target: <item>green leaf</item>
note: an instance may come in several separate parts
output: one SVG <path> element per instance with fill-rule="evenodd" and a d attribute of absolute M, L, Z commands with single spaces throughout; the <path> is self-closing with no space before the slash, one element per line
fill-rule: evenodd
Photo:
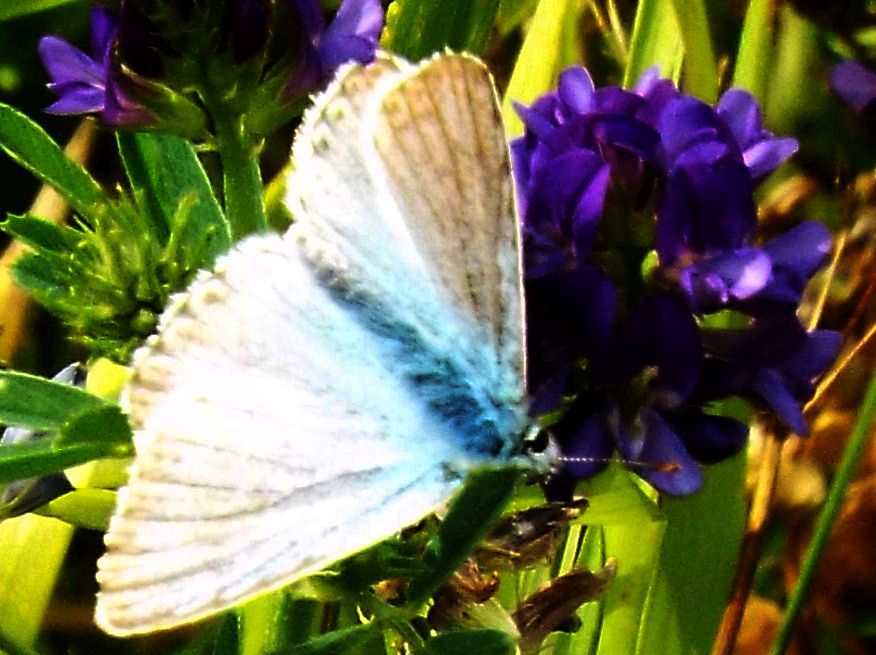
<path fill-rule="evenodd" d="M 71 269 L 69 259 L 61 254 L 47 250 L 27 252 L 14 263 L 12 270 L 15 281 L 23 288 L 31 292 L 43 304 L 49 305 L 51 301 L 70 297 L 72 289 L 79 279 Z"/>
<path fill-rule="evenodd" d="M 765 103 L 769 71 L 774 64 L 772 57 L 773 44 L 774 0 L 751 0 L 746 13 L 740 39 L 733 79 L 733 86 L 747 89 L 761 104 Z"/>
<path fill-rule="evenodd" d="M 57 430 L 70 418 L 87 410 L 108 405 L 101 399 L 74 386 L 15 371 L 0 371 L 0 423 L 38 430 Z"/>
<path fill-rule="evenodd" d="M 118 405 L 105 404 L 87 410 L 75 416 L 63 424 L 55 441 L 56 447 L 65 447 L 69 445 L 87 442 L 94 443 L 98 442 L 125 447 L 131 444 L 133 435 L 128 421 Z"/>
<path fill-rule="evenodd" d="M 180 203 L 189 195 L 195 195 L 182 235 L 177 236 L 179 249 L 183 251 L 192 247 L 199 247 L 205 235 L 209 235 L 210 243 L 207 253 L 207 261 L 198 264 L 200 268 L 209 265 L 216 255 L 227 250 L 231 242 L 228 224 L 210 185 L 206 174 L 191 145 L 182 138 L 165 134 L 141 132 L 133 133 L 119 131 L 117 135 L 118 146 L 131 187 L 137 190 L 141 210 L 149 219 L 160 242 L 165 244 L 174 227 Z"/>
<path fill-rule="evenodd" d="M 65 253 L 76 248 L 83 240 L 83 234 L 77 230 L 37 217 L 28 215 L 20 216 L 10 214 L 0 226 L 7 234 L 18 239 L 30 247 L 40 250 L 46 250 L 58 253 Z"/>
<path fill-rule="evenodd" d="M 502 112 L 507 134 L 512 137 L 522 134 L 523 125 L 513 106 L 514 102 L 528 104 L 555 85 L 559 72 L 579 60 L 578 52 L 564 47 L 569 41 L 569 35 L 576 33 L 581 11 L 577 0 L 540 0 L 519 53 L 503 102 Z"/>
<path fill-rule="evenodd" d="M 592 548 L 604 549 L 605 556 L 614 558 L 618 561 L 617 573 L 601 601 L 601 620 L 596 653 L 600 655 L 612 655 L 616 653 L 635 653 L 644 610 L 660 553 L 666 522 L 654 499 L 648 496 L 636 477 L 614 461 L 602 474 L 579 485 L 578 491 L 584 494 L 590 502 L 584 517 L 589 526 L 587 536 Z M 603 564 L 595 559 L 587 559 L 578 562 L 594 569 Z M 582 557 L 594 556 L 582 549 Z M 590 636 L 584 633 L 580 640 L 589 640 Z"/>
<path fill-rule="evenodd" d="M 91 488 L 82 488 L 63 495 L 37 509 L 33 512 L 42 516 L 55 518 L 78 527 L 106 532 L 108 528 L 110 518 L 114 510 L 117 496 L 116 492 L 105 489 Z"/>
<path fill-rule="evenodd" d="M 705 653 L 710 652 L 731 584 L 744 528 L 745 502 L 743 497 L 745 458 L 743 454 L 704 470 L 704 486 L 693 496 L 682 498 L 665 497 L 662 507 L 667 516 L 667 526 L 663 541 L 654 587 L 650 595 L 639 641 L 638 655 Z"/>
<path fill-rule="evenodd" d="M 705 5 L 702 0 L 672 0 L 678 25 L 682 35 L 684 50 L 684 84 L 687 91 L 708 102 L 713 103 L 718 99 L 718 85 L 717 70 Z"/>
<path fill-rule="evenodd" d="M 425 601 L 459 566 L 481 540 L 507 504 L 521 475 L 521 471 L 511 466 L 486 468 L 474 471 L 470 474 L 463 489 L 456 495 L 434 538 L 429 542 L 424 560 L 429 569 L 423 574 L 412 579 L 408 589 L 409 600 L 415 604 Z"/>
<path fill-rule="evenodd" d="M 0 445 L 0 484 L 55 472 L 93 460 L 108 457 L 127 456 L 131 451 L 124 451 L 110 442 L 85 442 L 69 445 L 63 448 L 58 448 L 49 439 L 31 442 Z"/>
<path fill-rule="evenodd" d="M 503 37 L 519 26 L 532 15 L 539 0 L 500 0 L 496 22 L 498 30 Z"/>
<path fill-rule="evenodd" d="M 659 66 L 661 74 L 677 81 L 680 73 L 683 56 L 682 35 L 672 3 L 664 0 L 642 0 L 638 3 L 630 46 L 630 55 L 624 78 L 623 85 L 628 88 L 634 85 L 640 76 L 649 68 L 655 65 Z"/>
<path fill-rule="evenodd" d="M 50 9 L 56 7 L 78 1 L 79 0 L 17 0 L 13 2 L 0 2 L 0 21 L 3 21 Z"/>
<path fill-rule="evenodd" d="M 212 651 L 212 655 L 238 655 L 239 629 L 239 623 L 237 615 L 233 612 L 224 615 L 220 622 L 215 634 Z"/>
<path fill-rule="evenodd" d="M 83 217 L 93 224 L 99 222 L 100 213 L 109 205 L 109 200 L 100 186 L 84 169 L 66 156 L 63 151 L 39 125 L 23 114 L 10 106 L 0 103 L 0 146 L 21 165 L 30 171 L 45 183 L 55 188 L 62 197 Z"/>
<path fill-rule="evenodd" d="M 502 631 L 486 629 L 449 632 L 438 635 L 426 642 L 424 648 L 418 652 L 424 655 L 459 655 L 465 653 L 470 653 L 480 655 L 513 655 L 516 647 L 515 640 L 512 636 Z"/>
<path fill-rule="evenodd" d="M 315 638 L 307 642 L 276 653 L 276 655 L 352 655 L 359 652 L 359 648 L 367 648 L 368 644 L 372 644 L 381 638 L 381 632 L 378 626 L 373 623 L 368 623 L 330 632 Z"/>
<path fill-rule="evenodd" d="M 387 10 L 386 25 L 381 43 L 382 47 L 416 61 L 449 48 L 455 51 L 464 51 L 478 54 L 483 53 L 499 8 L 499 0 L 480 0 L 476 3 L 469 0 L 395 0 Z"/>

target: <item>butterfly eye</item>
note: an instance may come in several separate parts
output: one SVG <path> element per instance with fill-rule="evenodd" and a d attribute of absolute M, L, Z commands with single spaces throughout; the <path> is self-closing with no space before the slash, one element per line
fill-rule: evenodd
<path fill-rule="evenodd" d="M 545 453 L 550 447 L 552 439 L 548 430 L 535 427 L 523 440 L 521 447 L 522 454 L 530 456 L 536 456 Z"/>

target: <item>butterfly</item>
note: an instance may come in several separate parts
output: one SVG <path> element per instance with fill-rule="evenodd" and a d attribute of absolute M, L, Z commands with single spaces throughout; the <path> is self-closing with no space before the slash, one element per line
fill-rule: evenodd
<path fill-rule="evenodd" d="M 156 333 L 135 353 L 123 400 L 135 431 L 136 455 L 105 538 L 107 552 L 98 562 L 97 624 L 109 634 L 124 635 L 163 629 L 202 618 L 311 573 L 392 534 L 441 506 L 476 465 L 517 458 L 531 423 L 526 410 L 524 332 L 520 240 L 509 157 L 493 82 L 484 64 L 472 56 L 447 53 L 417 65 L 382 54 L 371 64 L 344 67 L 306 113 L 293 145 L 294 168 L 285 199 L 297 220 L 284 235 L 260 234 L 243 240 L 169 303 Z"/>

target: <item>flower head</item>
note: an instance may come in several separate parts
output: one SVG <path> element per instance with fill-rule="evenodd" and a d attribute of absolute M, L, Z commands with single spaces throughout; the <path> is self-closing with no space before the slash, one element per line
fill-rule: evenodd
<path fill-rule="evenodd" d="M 807 282 L 830 250 L 829 232 L 820 224 L 809 220 L 763 246 L 755 241 L 757 215 L 753 195 L 756 185 L 797 150 L 795 139 L 776 137 L 763 127 L 759 109 L 749 93 L 731 89 L 713 106 L 684 94 L 654 70 L 647 72 L 631 92 L 616 87 L 596 88 L 585 70 L 576 67 L 562 73 L 557 90 L 518 110 L 527 130 L 511 144 L 522 226 L 528 330 L 529 378 L 533 414 L 561 408 L 553 426 L 568 461 L 567 476 L 583 477 L 597 471 L 615 451 L 629 467 L 666 493 L 691 494 L 702 482 L 699 464 L 716 462 L 739 451 L 745 443 L 747 428 L 736 420 L 713 413 L 712 402 L 739 394 L 774 412 L 798 432 L 806 431 L 799 405 L 812 391 L 813 379 L 828 366 L 839 340 L 835 332 L 806 333 L 793 315 Z M 731 308 L 748 316 L 748 326 L 722 338 L 701 326 L 704 315 Z M 771 343 L 783 331 L 791 336 L 780 353 Z M 750 357 L 764 349 L 771 357 Z"/>

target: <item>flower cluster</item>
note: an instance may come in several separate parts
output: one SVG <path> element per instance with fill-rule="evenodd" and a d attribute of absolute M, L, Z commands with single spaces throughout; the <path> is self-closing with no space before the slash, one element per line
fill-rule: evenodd
<path fill-rule="evenodd" d="M 631 91 L 615 87 L 595 88 L 586 70 L 576 67 L 563 72 L 557 90 L 518 110 L 526 126 L 525 135 L 512 143 L 524 243 L 532 413 L 553 412 L 554 431 L 567 458 L 566 475 L 576 479 L 597 472 L 615 452 L 635 471 L 665 493 L 685 494 L 695 491 L 703 481 L 697 464 L 715 462 L 734 454 L 746 443 L 747 426 L 715 412 L 715 402 L 736 395 L 774 413 L 787 427 L 802 435 L 808 430 L 800 406 L 813 392 L 813 380 L 829 365 L 840 343 L 837 332 L 804 330 L 795 313 L 805 285 L 831 249 L 829 231 L 817 221 L 804 222 L 766 244 L 757 244 L 754 187 L 798 149 L 795 139 L 777 138 L 763 127 L 757 103 L 745 90 L 729 90 L 714 107 L 680 92 L 671 81 L 650 70 Z"/>
<path fill-rule="evenodd" d="M 56 36 L 46 36 L 40 41 L 39 53 L 51 80 L 49 88 L 58 98 L 46 111 L 61 114 L 99 114 L 104 123 L 114 126 L 163 129 L 194 137 L 193 127 L 176 125 L 185 121 L 201 123 L 184 90 L 190 86 L 184 63 L 171 61 L 169 68 L 176 68 L 176 80 L 163 80 L 164 60 L 179 59 L 180 50 L 228 72 L 229 88 L 244 88 L 236 81 L 232 68 L 258 61 L 265 66 L 253 76 L 267 88 L 281 90 L 269 99 L 252 93 L 251 109 L 276 110 L 271 104 L 292 105 L 324 84 L 338 67 L 347 61 L 370 62 L 374 56 L 384 17 L 379 0 L 343 0 L 333 21 L 327 27 L 318 0 L 287 0 L 278 8 L 269 0 L 229 0 L 219 3 L 166 0 L 149 13 L 135 3 L 123 2 L 119 15 L 99 6 L 91 10 L 91 56 Z M 266 54 L 273 29 L 295 38 L 284 39 L 285 50 L 272 60 Z M 163 17 L 177 32 L 156 27 Z M 210 105 L 203 93 L 200 102 Z"/>

